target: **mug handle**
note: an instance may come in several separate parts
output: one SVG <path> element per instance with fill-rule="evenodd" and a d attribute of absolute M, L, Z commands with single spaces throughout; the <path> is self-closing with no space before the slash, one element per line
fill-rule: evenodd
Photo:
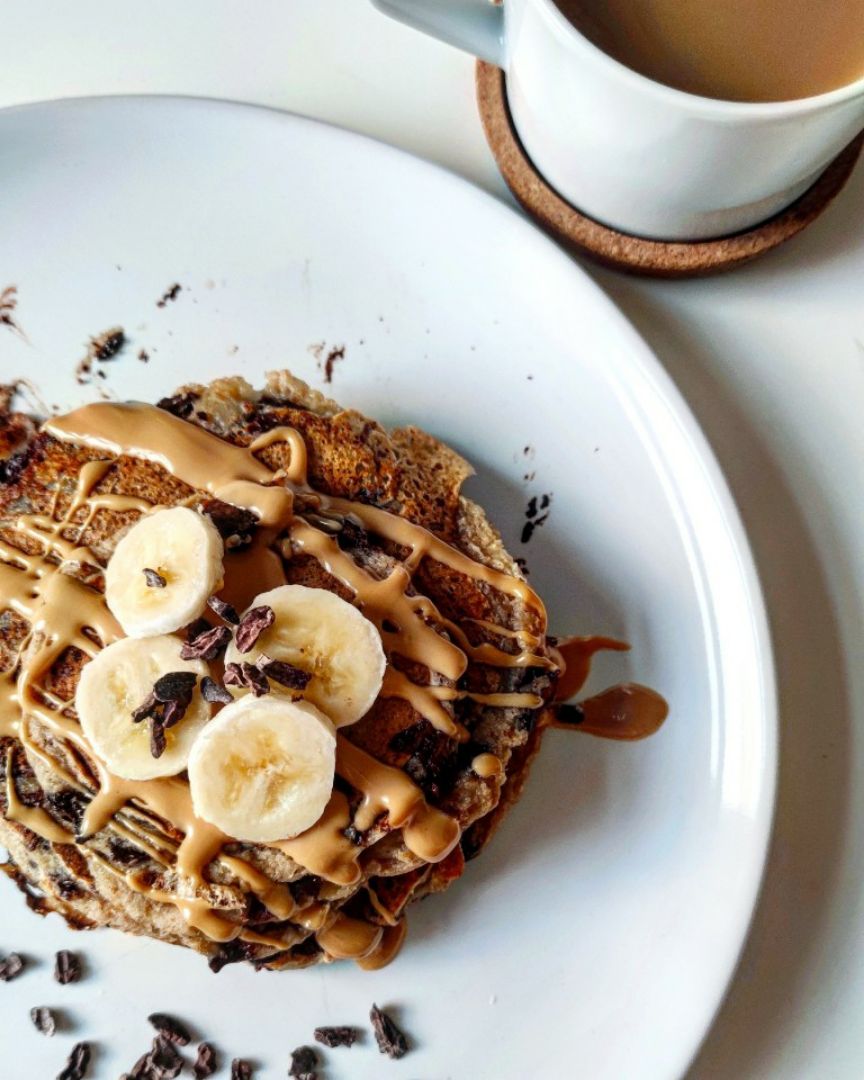
<path fill-rule="evenodd" d="M 375 6 L 392 17 L 500 67 L 504 67 L 504 4 L 494 4 L 488 0 L 371 0 Z"/>

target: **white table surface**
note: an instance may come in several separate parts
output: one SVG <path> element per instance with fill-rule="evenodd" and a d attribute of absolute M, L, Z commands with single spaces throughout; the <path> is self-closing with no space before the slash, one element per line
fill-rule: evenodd
<path fill-rule="evenodd" d="M 733 987 L 689 1080 L 844 1080 L 864 1076 L 864 743 L 855 725 L 864 714 L 864 178 L 863 165 L 832 209 L 803 236 L 762 262 L 727 277 L 688 283 L 641 282 L 590 270 L 656 350 L 696 412 L 726 472 L 750 535 L 765 589 L 775 642 L 780 687 L 782 750 L 776 831 L 762 901 Z M 386 20 L 364 0 L 0 0 L 0 106 L 65 96 L 113 93 L 181 93 L 236 99 L 298 111 L 368 133 L 452 168 L 504 200 L 508 197 L 483 138 L 473 99 L 473 64 L 469 58 Z"/>

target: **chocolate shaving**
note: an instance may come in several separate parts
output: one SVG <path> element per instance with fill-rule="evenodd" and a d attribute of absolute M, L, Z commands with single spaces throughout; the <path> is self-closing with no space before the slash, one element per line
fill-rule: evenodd
<path fill-rule="evenodd" d="M 227 646 L 231 639 L 231 632 L 229 627 L 223 625 L 214 627 L 196 636 L 182 645 L 180 655 L 182 659 L 187 660 L 197 659 L 214 660 Z"/>
<path fill-rule="evenodd" d="M 240 653 L 246 654 L 251 651 L 262 632 L 272 625 L 275 619 L 275 614 L 272 608 L 266 605 L 262 605 L 248 611 L 242 618 L 235 632 L 235 642 Z"/>
<path fill-rule="evenodd" d="M 162 728 L 167 730 L 174 726 L 182 719 L 188 707 L 187 702 L 176 701 L 172 701 L 164 704 L 164 712 L 161 723 Z"/>
<path fill-rule="evenodd" d="M 265 675 L 255 666 L 246 662 L 237 663 L 233 662 L 226 665 L 224 678 L 225 686 L 238 686 L 248 688 L 257 698 L 270 693 L 270 685 Z"/>
<path fill-rule="evenodd" d="M 295 1080 L 317 1080 L 318 1055 L 312 1047 L 302 1046 L 294 1050 L 291 1055 L 292 1060 L 288 1075 Z"/>
<path fill-rule="evenodd" d="M 208 1080 L 218 1069 L 218 1061 L 215 1050 L 212 1045 L 206 1042 L 202 1042 L 198 1048 L 197 1057 L 192 1067 L 193 1074 L 196 1080 Z"/>
<path fill-rule="evenodd" d="M 22 957 L 18 954 L 13 952 L 8 955 L 0 964 L 0 981 L 5 982 L 13 981 L 24 969 L 25 963 Z"/>
<path fill-rule="evenodd" d="M 214 595 L 208 598 L 208 606 L 221 618 L 226 622 L 236 626 L 240 623 L 240 618 L 235 608 L 231 605 L 217 596 Z"/>
<path fill-rule="evenodd" d="M 83 1080 L 87 1072 L 91 1057 L 91 1049 L 89 1044 L 84 1041 L 75 1045 L 70 1053 L 64 1068 L 58 1075 L 56 1080 Z"/>
<path fill-rule="evenodd" d="M 226 688 L 208 676 L 202 678 L 200 690 L 204 700 L 210 703 L 215 703 L 230 704 L 233 700 L 233 696 Z"/>
<path fill-rule="evenodd" d="M 148 1020 L 162 1038 L 180 1046 L 186 1046 L 191 1041 L 191 1037 L 187 1029 L 181 1022 L 166 1014 L 155 1013 L 148 1016 Z"/>
<path fill-rule="evenodd" d="M 141 348 L 138 353 L 138 359 L 142 362 L 146 363 L 150 360 L 149 353 L 143 348 Z"/>
<path fill-rule="evenodd" d="M 409 1048 L 406 1036 L 397 1026 L 389 1015 L 373 1004 L 369 1014 L 378 1047 L 381 1053 L 386 1055 L 393 1059 L 400 1059 L 407 1053 Z"/>
<path fill-rule="evenodd" d="M 154 685 L 153 691 L 158 701 L 163 703 L 184 701 L 188 704 L 191 699 L 197 680 L 196 672 L 178 671 L 168 673 L 160 677 Z"/>
<path fill-rule="evenodd" d="M 81 970 L 80 961 L 77 955 L 67 950 L 61 950 L 56 953 L 54 975 L 55 981 L 63 985 L 78 982 L 81 976 Z"/>
<path fill-rule="evenodd" d="M 290 689 L 301 690 L 305 689 L 312 677 L 311 673 L 305 671 L 289 663 L 273 659 L 265 654 L 261 654 L 255 665 L 269 678 Z"/>
<path fill-rule="evenodd" d="M 252 1080 L 252 1068 L 250 1063 L 244 1060 L 235 1058 L 231 1064 L 231 1080 Z"/>
<path fill-rule="evenodd" d="M 360 1034 L 357 1028 L 347 1026 L 316 1027 L 314 1034 L 315 1040 L 330 1048 L 343 1047 L 351 1047 L 357 1040 Z"/>
<path fill-rule="evenodd" d="M 165 588 L 167 584 L 167 579 L 152 568 L 144 568 L 143 571 L 146 581 L 148 587 L 157 588 Z"/>
<path fill-rule="evenodd" d="M 33 1024 L 40 1033 L 49 1037 L 54 1036 L 56 1029 L 56 1020 L 54 1015 L 50 1009 L 46 1007 L 33 1007 L 30 1011 L 30 1017 Z"/>

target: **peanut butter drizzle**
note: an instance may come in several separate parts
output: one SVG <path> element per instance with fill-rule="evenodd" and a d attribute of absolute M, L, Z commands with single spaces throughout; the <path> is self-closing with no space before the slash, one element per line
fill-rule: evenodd
<path fill-rule="evenodd" d="M 352 918 L 344 914 L 340 913 L 330 925 L 316 934 L 317 941 L 328 955 L 336 959 L 362 959 L 373 953 L 380 943 L 384 932 L 384 928 L 368 922 Z"/>
<path fill-rule="evenodd" d="M 357 960 L 357 964 L 361 969 L 369 971 L 377 970 L 386 966 L 396 957 L 401 949 L 407 933 L 407 921 L 404 916 L 399 922 L 392 926 L 385 927 L 379 944 L 368 955 Z"/>
<path fill-rule="evenodd" d="M 582 689 L 588 678 L 593 658 L 597 652 L 605 650 L 622 651 L 629 651 L 629 644 L 612 638 L 600 636 L 579 637 L 575 636 L 561 640 L 555 648 L 556 656 L 561 673 L 556 684 L 554 701 L 563 702 L 573 697 Z"/>
<path fill-rule="evenodd" d="M 376 966 L 375 957 L 398 950 L 405 923 L 387 934 L 341 915 L 331 919 L 326 905 L 312 904 L 297 913 L 290 891 L 271 882 L 240 859 L 221 852 L 229 838 L 195 816 L 185 781 L 175 779 L 132 782 L 113 776 L 93 753 L 77 724 L 69 715 L 72 703 L 56 701 L 36 687 L 70 644 L 92 657 L 99 648 L 122 636 L 100 593 L 63 571 L 67 566 L 101 575 L 101 561 L 79 541 L 98 510 L 147 512 L 151 504 L 134 497 L 92 492 L 119 456 L 139 457 L 158 464 L 189 486 L 256 513 L 261 521 L 252 549 L 226 556 L 228 578 L 248 582 L 244 598 L 286 580 L 272 542 L 288 528 L 292 544 L 314 555 L 355 593 L 359 607 L 379 626 L 386 649 L 426 665 L 435 677 L 455 684 L 471 659 L 503 667 L 553 667 L 539 652 L 544 636 L 492 626 L 499 635 L 517 640 L 520 652 L 512 654 L 487 645 L 472 646 L 460 629 L 442 617 L 429 598 L 407 595 L 414 571 L 428 557 L 521 601 L 545 628 L 544 605 L 525 582 L 474 561 L 415 524 L 372 507 L 310 492 L 306 477 L 306 447 L 301 435 L 289 426 L 268 431 L 244 450 L 151 406 L 100 403 L 48 421 L 44 428 L 52 436 L 108 454 L 112 460 L 85 463 L 67 514 L 58 522 L 52 513 L 19 518 L 16 529 L 41 550 L 32 556 L 0 541 L 0 591 L 4 605 L 27 619 L 32 628 L 17 671 L 0 676 L 0 733 L 20 737 L 27 751 L 48 760 L 74 788 L 93 796 L 81 828 L 86 837 L 106 827 L 129 831 L 118 819 L 130 805 L 142 807 L 184 835 L 172 858 L 190 896 L 160 890 L 142 873 L 121 874 L 133 889 L 156 901 L 176 905 L 186 922 L 217 942 L 240 937 L 285 948 L 284 941 L 247 931 L 217 913 L 200 894 L 206 867 L 217 858 L 276 914 L 314 932 L 329 955 L 367 956 L 367 966 Z M 428 805 L 419 788 L 403 772 L 383 764 L 339 736 L 337 772 L 363 797 L 355 827 L 365 831 L 386 813 L 390 828 L 401 828 L 405 846 L 426 863 L 443 860 L 460 840 L 458 821 Z M 274 845 L 307 870 L 341 886 L 360 879 L 360 849 L 343 835 L 351 819 L 347 797 L 336 791 L 320 821 L 303 835 Z M 381 583 L 355 564 L 327 534 L 294 516 L 294 489 L 310 496 L 327 512 L 355 515 L 368 530 L 409 549 L 409 558 Z M 436 726 L 460 738 L 465 734 L 442 703 L 467 697 L 493 705 L 535 708 L 543 703 L 535 694 L 471 694 L 446 685 L 419 686 L 390 666 L 386 692 L 404 697 Z M 22 717 L 36 717 L 58 740 L 70 742 L 97 767 L 99 784 L 96 794 L 29 738 Z M 274 473 L 253 454 L 277 443 L 290 445 L 289 467 Z M 60 827 L 21 806 L 15 793 L 8 816 L 26 814 L 41 836 Z M 75 541 L 62 535 L 83 508 Z M 144 842 L 163 864 L 172 857 L 171 842 L 164 852 Z M 458 643 L 446 640 L 433 626 L 447 629 Z"/>

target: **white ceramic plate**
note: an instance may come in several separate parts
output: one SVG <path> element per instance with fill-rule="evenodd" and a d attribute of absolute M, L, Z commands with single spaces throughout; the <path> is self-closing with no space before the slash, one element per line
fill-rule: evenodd
<path fill-rule="evenodd" d="M 32 378 L 46 403 L 65 408 L 101 392 L 152 401 L 184 381 L 237 372 L 256 382 L 265 369 L 287 365 L 319 386 L 323 381 L 311 345 L 346 346 L 333 371 L 332 394 L 388 422 L 414 421 L 457 445 L 478 468 L 467 489 L 483 502 L 547 599 L 555 632 L 610 633 L 633 642 L 632 654 L 607 656 L 596 666 L 593 687 L 631 677 L 658 687 L 672 703 L 672 719 L 655 739 L 627 746 L 559 732 L 549 734 L 525 796 L 492 845 L 451 892 L 411 911 L 409 944 L 393 967 L 370 975 L 345 965 L 277 975 L 230 967 L 217 977 L 192 953 L 110 932 L 73 936 L 56 917 L 37 921 L 9 885 L 0 889 L 1 949 L 19 948 L 34 959 L 29 972 L 0 990 L 0 1035 L 6 1080 L 54 1075 L 76 1035 L 97 1043 L 94 1077 L 117 1077 L 147 1045 L 149 1011 L 175 1012 L 231 1055 L 247 1055 L 261 1064 L 257 1077 L 285 1076 L 290 1051 L 322 1023 L 364 1023 L 371 1001 L 397 1008 L 417 1048 L 399 1064 L 384 1060 L 371 1045 L 327 1052 L 327 1077 L 499 1080 L 529 1076 L 622 1080 L 675 1077 L 685 1069 L 713 1017 L 743 942 L 759 882 L 770 824 L 775 774 L 774 686 L 763 607 L 748 548 L 724 481 L 693 419 L 664 373 L 623 318 L 566 256 L 511 211 L 451 175 L 360 137 L 287 115 L 223 104 L 169 98 L 65 102 L 9 111 L 0 117 L 0 286 L 17 284 L 22 340 L 0 325 L 0 376 Z M 131 344 L 92 388 L 77 385 L 73 371 L 89 336 L 117 323 L 125 327 Z M 78 986 L 58 987 L 50 979 L 50 956 L 60 946 L 85 951 L 89 974 Z M 49 1041 L 30 1028 L 26 1010 L 37 1003 L 67 1008 L 70 1030 Z M 526 546 L 519 543 L 527 501 L 552 492 L 550 519 Z M 155 302 L 174 281 L 183 291 L 161 309 Z"/>

